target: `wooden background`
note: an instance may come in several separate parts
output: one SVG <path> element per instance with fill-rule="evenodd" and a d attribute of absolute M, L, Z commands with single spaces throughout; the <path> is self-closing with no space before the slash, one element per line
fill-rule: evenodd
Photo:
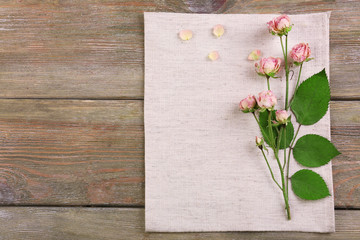
<path fill-rule="evenodd" d="M 342 0 L 242 0 L 183 1 L 163 0 L 0 0 L 0 206 L 0 239 L 157 239 L 360 239 L 360 68 L 360 1 Z M 331 130 L 333 142 L 342 154 L 333 160 L 333 168 L 337 232 L 333 234 L 289 233 L 218 233 L 156 234 L 144 233 L 144 144 L 143 121 L 143 37 L 143 11 L 193 12 L 208 13 L 285 13 L 290 14 L 332 11 L 330 24 L 331 90 Z"/>

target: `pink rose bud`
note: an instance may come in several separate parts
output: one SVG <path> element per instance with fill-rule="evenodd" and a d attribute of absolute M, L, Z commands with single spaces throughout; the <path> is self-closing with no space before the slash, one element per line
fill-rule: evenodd
<path fill-rule="evenodd" d="M 251 52 L 248 56 L 248 60 L 254 61 L 258 60 L 261 55 L 261 51 L 259 50 L 255 50 Z"/>
<path fill-rule="evenodd" d="M 256 136 L 255 140 L 256 144 L 256 146 L 261 147 L 264 143 L 264 139 L 261 137 Z"/>
<path fill-rule="evenodd" d="M 248 95 L 245 99 L 241 100 L 239 106 L 240 110 L 241 110 L 246 113 L 254 111 L 256 106 L 256 100 L 255 96 L 251 95 Z"/>
<path fill-rule="evenodd" d="M 270 57 L 266 58 L 262 58 L 259 63 L 255 63 L 256 72 L 260 75 L 263 76 L 273 77 L 279 72 L 281 64 L 281 59 L 279 58 Z"/>
<path fill-rule="evenodd" d="M 276 97 L 271 90 L 265 90 L 267 91 L 260 92 L 257 99 L 257 103 L 259 107 L 263 110 L 268 109 L 268 110 L 272 110 L 275 105 L 276 105 L 277 101 Z"/>
<path fill-rule="evenodd" d="M 292 27 L 290 22 L 290 18 L 286 15 L 281 15 L 268 22 L 267 25 L 270 33 L 271 33 L 274 35 L 282 36 L 283 35 L 287 35 L 289 31 L 290 31 Z"/>
<path fill-rule="evenodd" d="M 290 52 L 290 55 L 293 60 L 298 63 L 301 63 L 308 60 L 311 54 L 311 51 L 309 46 L 308 43 L 299 43 L 292 48 Z"/>
<path fill-rule="evenodd" d="M 276 119 L 278 123 L 283 124 L 287 124 L 287 119 L 288 121 L 289 116 L 286 110 L 280 110 L 276 111 Z"/>

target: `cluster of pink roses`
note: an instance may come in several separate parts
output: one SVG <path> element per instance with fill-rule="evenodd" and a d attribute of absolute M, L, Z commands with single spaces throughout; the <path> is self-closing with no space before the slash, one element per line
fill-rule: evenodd
<path fill-rule="evenodd" d="M 269 77 L 273 77 L 279 72 L 282 61 L 280 58 L 269 57 L 267 58 L 262 58 L 259 63 L 256 63 L 255 66 L 256 70 L 259 75 Z M 290 19 L 287 15 L 282 15 L 275 18 L 267 23 L 268 27 L 270 33 L 280 36 L 287 35 L 289 31 L 290 31 L 292 27 Z M 294 62 L 300 64 L 306 61 L 311 60 L 310 55 L 311 55 L 311 51 L 308 43 L 300 43 L 291 48 L 290 55 Z M 253 54 L 260 53 L 259 49 L 252 52 L 251 59 L 257 60 L 256 55 L 254 58 Z"/>
<path fill-rule="evenodd" d="M 270 89 L 270 85 L 268 81 L 268 90 L 260 92 L 256 98 L 254 95 L 249 95 L 244 99 L 240 101 L 239 107 L 243 112 L 247 113 L 249 112 L 254 113 L 258 109 L 261 111 L 269 110 L 269 111 L 273 110 L 277 102 L 277 98 Z M 264 57 L 257 63 L 255 63 L 255 71 L 261 76 L 265 76 L 269 82 L 269 78 L 276 78 L 276 74 L 280 71 L 283 60 L 279 58 L 271 57 Z M 281 36 L 288 34 L 292 27 L 290 19 L 287 15 L 282 15 L 275 18 L 267 23 L 270 34 Z M 304 62 L 311 60 L 310 55 L 311 55 L 311 51 L 308 43 L 299 43 L 292 48 L 289 55 L 293 60 L 296 65 L 300 65 Z M 289 116 L 286 110 L 277 110 L 276 113 L 276 117 L 277 123 L 282 124 L 287 124 Z M 254 60 L 258 59 L 260 54 L 260 50 L 254 50 L 249 56 L 249 60 Z"/>
<path fill-rule="evenodd" d="M 255 68 L 257 73 L 261 76 L 272 77 L 274 78 L 275 76 L 279 71 L 281 67 L 282 60 L 279 58 L 269 57 L 265 57 L 261 59 L 259 63 L 255 63 Z M 311 51 L 308 43 L 301 43 L 297 44 L 292 48 L 290 52 L 290 56 L 297 65 L 301 64 L 310 60 Z"/>
<path fill-rule="evenodd" d="M 277 98 L 276 97 L 271 90 L 267 90 L 259 93 L 257 98 L 253 95 L 248 95 L 245 99 L 241 100 L 239 106 L 240 110 L 241 110 L 246 113 L 250 112 L 254 112 L 257 109 L 264 110 L 269 109 L 267 110 L 272 110 L 277 102 Z"/>
<path fill-rule="evenodd" d="M 271 90 L 266 90 L 264 91 L 259 93 L 257 98 L 253 95 L 249 95 L 244 99 L 240 101 L 239 107 L 244 113 L 253 112 L 258 109 L 261 111 L 269 110 L 273 110 L 277 102 L 277 98 Z M 282 124 L 287 124 L 289 116 L 286 110 L 280 110 L 276 111 L 276 117 L 277 123 Z"/>

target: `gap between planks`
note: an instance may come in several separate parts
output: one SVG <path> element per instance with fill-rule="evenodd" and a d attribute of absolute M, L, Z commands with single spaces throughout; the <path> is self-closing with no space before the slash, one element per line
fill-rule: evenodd
<path fill-rule="evenodd" d="M 105 240 L 115 239 L 172 240 L 212 240 L 219 239 L 224 240 L 243 239 L 250 240 L 267 239 L 286 240 L 290 239 L 295 240 L 306 239 L 327 240 L 331 240 L 359 239 L 360 233 L 360 211 L 335 211 L 336 233 L 313 233 L 291 232 L 209 232 L 187 233 L 151 233 L 145 232 L 145 221 L 144 217 L 145 213 L 144 209 L 112 208 L 36 208 L 32 207 L 26 208 L 4 208 L 0 207 L 0 218 L 5 219 L 0 226 L 1 239 L 12 240 L 18 239 L 27 240 L 51 239 L 55 240 L 72 239 L 83 240 L 107 239 Z"/>

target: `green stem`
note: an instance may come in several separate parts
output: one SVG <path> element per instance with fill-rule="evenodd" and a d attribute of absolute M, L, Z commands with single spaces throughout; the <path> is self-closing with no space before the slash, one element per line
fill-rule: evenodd
<path fill-rule="evenodd" d="M 286 131 L 286 126 L 287 125 L 283 126 L 285 139 L 285 148 L 283 149 L 284 153 L 284 158 L 283 169 L 285 169 L 286 163 L 286 139 L 287 141 L 286 136 L 287 138 Z"/>
<path fill-rule="evenodd" d="M 264 131 L 259 121 L 254 112 L 252 112 L 253 115 L 261 131 L 262 134 Z"/>
<path fill-rule="evenodd" d="M 276 151 L 278 154 L 280 146 L 281 143 L 282 133 L 284 129 L 281 125 L 281 127 L 278 135 L 278 140 L 276 148 Z"/>
<path fill-rule="evenodd" d="M 270 166 L 266 156 L 262 148 L 261 151 L 267 164 L 269 170 L 271 174 L 273 180 L 280 189 L 282 191 L 283 191 L 282 187 L 280 185 L 276 180 L 274 176 L 273 172 Z"/>
<path fill-rule="evenodd" d="M 288 110 L 289 106 L 288 102 L 289 84 L 289 68 L 287 59 L 288 55 L 288 37 L 289 36 L 285 35 L 285 50 L 283 44 L 282 37 L 280 37 L 280 40 L 283 53 L 284 57 L 285 66 L 286 80 L 286 84 L 285 103 L 285 110 Z M 286 165 L 287 169 L 286 182 L 285 186 L 284 172 L 282 170 L 283 187 L 284 189 L 286 187 L 283 192 L 285 203 L 288 219 L 289 220 L 291 219 L 290 210 L 290 208 L 288 202 L 288 193 L 289 177 L 288 179 L 289 163 L 290 165 L 289 158 L 287 162 L 286 160 L 286 147 L 284 150 L 284 161 L 282 169 L 284 169 Z M 280 165 L 279 167 L 281 167 L 280 161 L 278 160 L 278 156 L 276 156 L 278 161 Z M 286 128 L 285 130 L 285 137 L 286 135 Z M 289 153 L 289 155 L 291 150 L 290 148 Z"/>
<path fill-rule="evenodd" d="M 280 41 L 283 53 L 284 57 L 285 60 L 285 52 L 282 39 L 282 36 L 280 36 Z"/>
<path fill-rule="evenodd" d="M 273 180 L 282 191 L 283 191 L 283 190 L 280 185 L 276 180 L 274 176 L 273 172 L 270 166 L 266 156 L 262 148 L 261 150 L 263 155 L 268 167 L 271 174 Z M 262 130 L 262 128 L 257 117 L 256 116 L 254 112 L 253 111 L 253 115 L 261 130 Z"/>
<path fill-rule="evenodd" d="M 270 77 L 268 76 L 266 76 L 267 80 L 268 91 L 269 89 L 270 91 L 270 80 L 269 82 Z"/>
<path fill-rule="evenodd" d="M 288 53 L 287 55 L 288 43 L 288 37 L 289 36 L 285 35 L 285 49 L 281 36 L 280 39 L 281 45 L 284 57 L 285 66 L 286 80 L 286 85 L 285 102 L 285 110 L 288 110 L 289 105 L 288 102 L 289 83 L 289 68 L 287 59 Z"/>
<path fill-rule="evenodd" d="M 301 63 L 299 71 L 297 83 L 295 88 L 294 95 L 295 95 L 298 88 L 300 82 L 300 78 L 302 70 L 303 63 Z M 291 107 L 294 99 L 294 96 L 290 102 L 289 107 Z"/>
<path fill-rule="evenodd" d="M 290 220 L 291 219 L 289 203 L 288 202 L 288 193 L 286 190 L 286 183 L 284 174 L 284 170 L 279 159 L 278 153 L 279 151 L 282 135 L 283 129 L 284 131 L 284 126 L 281 126 L 280 132 L 278 136 L 276 148 L 273 148 L 274 154 L 276 158 L 280 172 L 281 176 L 282 186 L 282 191 L 284 199 L 285 205 L 285 206 L 287 213 L 288 220 Z"/>
<path fill-rule="evenodd" d="M 254 112 L 252 112 L 253 115 L 260 128 L 261 128 L 261 126 L 258 119 L 257 118 Z"/>
<path fill-rule="evenodd" d="M 288 110 L 288 100 L 289 84 L 289 68 L 287 58 L 288 52 L 287 54 L 288 46 L 288 37 L 286 34 L 285 39 L 285 63 L 286 79 L 286 89 L 285 106 L 285 110 Z"/>
<path fill-rule="evenodd" d="M 291 220 L 290 209 L 288 199 L 288 192 L 286 191 L 286 187 L 285 180 L 284 171 L 282 167 L 279 159 L 278 154 L 277 152 L 274 152 L 280 171 L 282 183 L 282 191 L 284 199 L 285 204 L 285 208 L 287 212 L 287 216 L 288 220 Z"/>
<path fill-rule="evenodd" d="M 295 89 L 295 93 L 297 89 L 299 84 L 301 74 L 303 63 L 301 63 L 300 66 L 298 77 L 297 83 Z"/>
<path fill-rule="evenodd" d="M 268 111 L 268 121 L 269 133 L 269 137 L 271 141 L 271 149 L 272 147 L 274 151 L 275 148 L 275 144 L 273 134 L 273 130 L 271 122 L 271 118 L 272 112 L 270 110 L 266 110 Z"/>
<path fill-rule="evenodd" d="M 289 178 L 289 172 L 290 158 L 292 149 L 300 129 L 301 125 L 300 123 L 298 127 L 298 128 L 294 137 L 290 145 L 289 150 L 287 162 L 288 163 L 286 167 L 287 167 L 286 172 L 286 178 L 287 182 L 286 189 L 287 194 L 288 194 Z"/>

